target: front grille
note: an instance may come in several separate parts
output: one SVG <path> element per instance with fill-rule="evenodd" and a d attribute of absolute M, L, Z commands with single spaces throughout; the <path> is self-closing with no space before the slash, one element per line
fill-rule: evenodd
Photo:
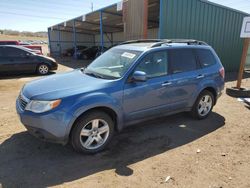
<path fill-rule="evenodd" d="M 27 98 L 25 97 L 20 93 L 18 99 L 19 104 L 20 108 L 24 111 L 28 103 L 29 102 Z"/>

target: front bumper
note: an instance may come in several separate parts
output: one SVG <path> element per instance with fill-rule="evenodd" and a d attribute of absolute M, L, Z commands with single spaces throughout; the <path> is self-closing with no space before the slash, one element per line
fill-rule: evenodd
<path fill-rule="evenodd" d="M 68 140 L 69 134 L 68 127 L 73 117 L 72 115 L 59 110 L 55 111 L 53 110 L 50 112 L 38 114 L 28 111 L 22 110 L 18 101 L 17 99 L 16 104 L 16 109 L 17 113 L 19 116 L 22 123 L 26 128 L 30 134 L 36 137 L 46 141 L 63 144 L 66 144 Z"/>
<path fill-rule="evenodd" d="M 58 64 L 57 63 L 53 63 L 50 68 L 52 70 L 57 70 L 58 68 Z"/>

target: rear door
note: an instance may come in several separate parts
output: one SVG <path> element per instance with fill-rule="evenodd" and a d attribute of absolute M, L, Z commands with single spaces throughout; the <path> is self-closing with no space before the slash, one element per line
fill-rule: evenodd
<path fill-rule="evenodd" d="M 6 68 L 9 71 L 30 71 L 34 69 L 34 65 L 33 58 L 29 58 L 31 57 L 26 55 L 30 53 L 29 52 L 13 47 L 5 47 L 4 50 L 4 55 L 7 63 Z"/>
<path fill-rule="evenodd" d="M 0 69 L 1 67 L 1 72 L 11 72 L 15 70 L 15 60 L 14 62 L 13 58 L 10 57 L 9 51 L 10 47 L 2 46 L 1 49 L 1 59 L 0 63 L 1 65 Z"/>
<path fill-rule="evenodd" d="M 9 63 L 6 58 L 4 54 L 4 48 L 6 47 L 0 46 L 0 72 L 3 72 L 1 73 L 6 72 L 7 72 L 8 68 L 8 63 Z"/>
<path fill-rule="evenodd" d="M 189 107 L 190 101 L 196 95 L 199 85 L 199 83 L 204 76 L 202 74 L 193 49 L 187 48 L 176 48 L 178 49 L 173 49 L 169 50 L 170 58 L 170 71 L 172 75 L 172 84 L 171 91 L 172 95 L 170 95 L 170 100 L 172 104 L 172 108 L 175 110 L 183 109 L 184 108 Z"/>

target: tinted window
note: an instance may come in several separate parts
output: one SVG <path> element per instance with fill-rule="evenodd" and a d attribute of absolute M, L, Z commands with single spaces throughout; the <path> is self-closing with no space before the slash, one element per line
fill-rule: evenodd
<path fill-rule="evenodd" d="M 0 47 L 0 57 L 4 56 L 3 55 L 3 48 Z"/>
<path fill-rule="evenodd" d="M 18 43 L 14 42 L 6 42 L 6 45 L 16 45 Z"/>
<path fill-rule="evenodd" d="M 5 47 L 5 56 L 10 57 L 21 57 L 26 56 L 24 55 L 28 53 L 24 51 L 16 48 L 7 47 L 6 49 Z"/>
<path fill-rule="evenodd" d="M 207 67 L 212 65 L 216 63 L 216 60 L 214 56 L 210 50 L 202 49 L 197 49 L 196 52 L 199 59 L 199 61 L 202 67 Z"/>
<path fill-rule="evenodd" d="M 194 53 L 192 49 L 173 49 L 175 50 L 170 50 L 171 60 L 171 69 L 172 73 L 177 73 L 191 71 L 197 69 L 197 65 L 196 60 Z"/>
<path fill-rule="evenodd" d="M 168 63 L 167 52 L 165 51 L 161 51 L 159 52 L 155 52 L 150 54 L 146 56 L 138 66 L 135 71 L 142 71 L 146 73 L 148 78 L 158 77 L 159 76 L 166 75 L 168 72 Z"/>

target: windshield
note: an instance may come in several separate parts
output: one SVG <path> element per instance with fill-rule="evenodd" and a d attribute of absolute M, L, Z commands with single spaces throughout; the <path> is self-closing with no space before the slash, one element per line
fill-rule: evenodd
<path fill-rule="evenodd" d="M 89 65 L 85 70 L 85 74 L 99 75 L 99 77 L 104 78 L 112 78 L 114 79 L 121 78 L 125 73 L 131 65 L 137 58 L 141 53 L 140 51 L 129 50 L 123 49 L 114 48 L 109 50 L 100 56 Z"/>

